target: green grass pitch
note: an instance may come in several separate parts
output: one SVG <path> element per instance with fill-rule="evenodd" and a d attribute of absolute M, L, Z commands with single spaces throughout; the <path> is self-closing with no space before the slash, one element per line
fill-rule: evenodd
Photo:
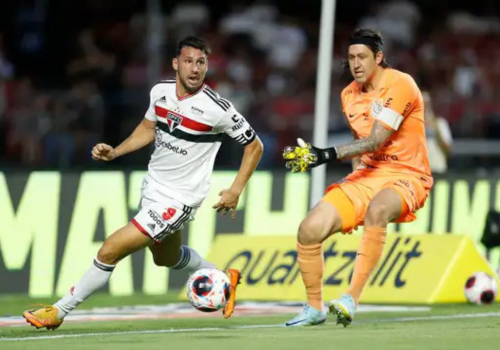
<path fill-rule="evenodd" d="M 422 312 L 360 313 L 350 327 L 346 328 L 335 324 L 335 319 L 331 316 L 325 325 L 305 328 L 285 328 L 279 326 L 293 315 L 259 316 L 236 316 L 228 320 L 221 318 L 197 318 L 101 322 L 64 323 L 57 331 L 36 330 L 32 327 L 0 327 L 0 350 L 38 349 L 63 350 L 93 349 L 120 350 L 201 349 L 205 350 L 220 349 L 251 350 L 281 349 L 285 350 L 300 349 L 352 349 L 389 350 L 412 349 L 425 350 L 500 349 L 500 304 L 490 306 L 454 305 L 432 306 L 431 310 Z M 106 306 L 164 304 L 176 300 L 174 296 L 149 297 L 139 296 L 114 298 L 104 295 L 95 295 L 82 308 Z M 31 304 L 39 302 L 53 302 L 53 300 L 32 300 L 27 297 L 0 297 L 0 316 L 18 315 Z"/>

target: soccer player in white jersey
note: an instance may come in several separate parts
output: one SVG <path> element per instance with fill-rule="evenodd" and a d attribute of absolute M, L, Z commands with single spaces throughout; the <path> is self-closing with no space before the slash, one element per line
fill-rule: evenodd
<path fill-rule="evenodd" d="M 53 305 L 23 312 L 23 316 L 29 323 L 37 328 L 55 329 L 61 325 L 65 316 L 95 292 L 107 283 L 117 263 L 129 255 L 146 247 L 150 249 L 157 265 L 177 269 L 185 269 L 191 272 L 201 268 L 213 266 L 192 249 L 181 245 L 181 230 L 186 222 L 193 220 L 197 209 L 202 203 L 209 190 L 211 176 L 216 155 L 220 147 L 223 136 L 227 135 L 244 146 L 244 153 L 239 171 L 230 187 L 220 192 L 220 200 L 212 207 L 224 215 L 230 210 L 234 219 L 239 197 L 261 158 L 263 145 L 244 117 L 237 112 L 229 101 L 222 98 L 204 83 L 210 49 L 203 40 L 195 37 L 187 37 L 179 42 L 172 64 L 176 74 L 175 80 L 161 81 L 152 88 L 150 96 L 150 105 L 145 117 L 129 137 L 116 148 L 103 143 L 97 144 L 91 152 L 94 160 L 109 161 L 144 147 L 155 141 L 155 146 L 143 184 L 139 211 L 131 222 L 119 229 L 106 239 L 89 269 L 67 294 Z M 224 317 L 229 318 L 234 311 L 236 286 L 239 282 L 240 272 L 230 268 L 227 272 L 231 281 L 231 297 L 223 311 Z"/>

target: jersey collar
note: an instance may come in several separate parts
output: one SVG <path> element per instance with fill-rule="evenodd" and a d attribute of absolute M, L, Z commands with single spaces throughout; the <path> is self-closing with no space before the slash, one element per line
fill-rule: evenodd
<path fill-rule="evenodd" d="M 190 94 L 186 95 L 182 97 L 179 97 L 177 93 L 177 87 L 176 89 L 176 93 L 177 101 L 179 101 L 179 102 L 184 100 L 197 94 L 205 88 L 206 84 L 202 84 L 199 89 Z"/>

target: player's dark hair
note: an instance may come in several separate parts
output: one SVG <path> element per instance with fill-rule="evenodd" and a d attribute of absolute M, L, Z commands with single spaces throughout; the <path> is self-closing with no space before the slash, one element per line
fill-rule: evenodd
<path fill-rule="evenodd" d="M 209 56 L 211 52 L 211 50 L 208 44 L 204 39 L 194 36 L 189 36 L 184 38 L 179 41 L 178 42 L 175 53 L 175 57 L 179 57 L 183 48 L 186 47 L 190 47 L 198 49 L 204 53 L 205 55 Z"/>
<path fill-rule="evenodd" d="M 383 37 L 379 31 L 377 31 L 365 28 L 358 28 L 353 31 L 348 41 L 349 45 L 360 44 L 367 45 L 373 53 L 375 57 L 378 52 L 382 51 L 384 43 Z M 384 56 L 380 65 L 381 67 L 385 68 L 389 68 L 391 67 L 386 60 Z M 345 68 L 349 68 L 347 60 L 343 62 Z"/>

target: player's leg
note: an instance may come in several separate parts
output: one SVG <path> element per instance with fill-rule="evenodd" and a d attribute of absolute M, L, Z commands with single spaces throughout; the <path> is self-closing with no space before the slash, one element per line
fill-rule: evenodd
<path fill-rule="evenodd" d="M 38 328 L 56 329 L 62 323 L 65 316 L 100 288 L 104 287 L 109 280 L 114 269 L 117 263 L 127 256 L 147 246 L 152 243 L 150 238 L 146 236 L 132 223 L 128 223 L 127 225 L 118 230 L 106 239 L 93 262 L 81 279 L 69 290 L 67 294 L 52 306 L 48 306 L 33 310 L 28 310 L 23 313 L 23 317 L 32 325 Z"/>
<path fill-rule="evenodd" d="M 405 202 L 399 192 L 393 188 L 384 188 L 374 196 L 370 202 L 366 211 L 364 222 L 364 233 L 359 247 L 357 253 L 352 279 L 348 291 L 340 299 L 331 301 L 329 305 L 330 312 L 337 314 L 338 318 L 338 322 L 346 326 L 351 323 L 363 290 L 367 282 L 380 259 L 384 248 L 386 237 L 387 225 L 401 216 L 406 207 Z"/>
<path fill-rule="evenodd" d="M 323 294 L 324 256 L 323 254 L 322 242 L 335 233 L 340 231 L 347 232 L 351 230 L 355 219 L 353 204 L 340 188 L 335 188 L 327 194 L 324 199 L 313 208 L 299 226 L 297 248 L 299 269 L 306 289 L 308 303 L 303 312 L 285 324 L 287 326 L 295 326 L 316 325 L 324 322 L 326 318 L 326 314 L 324 309 Z"/>
<path fill-rule="evenodd" d="M 212 268 L 216 266 L 201 257 L 195 250 L 182 244 L 182 230 L 176 230 L 175 232 L 167 236 L 161 243 L 152 245 L 148 248 L 151 250 L 155 264 L 159 266 L 163 266 L 177 270 L 186 270 L 190 273 L 202 268 Z"/>
<path fill-rule="evenodd" d="M 399 192 L 392 188 L 385 188 L 378 193 L 372 200 L 367 209 L 364 222 L 364 232 L 358 252 L 355 264 L 353 275 L 348 292 L 358 303 L 365 285 L 373 270 L 377 264 L 382 254 L 385 243 L 387 229 L 387 225 L 401 216 L 404 207 L 404 203 Z"/>
<path fill-rule="evenodd" d="M 186 270 L 192 272 L 204 268 L 215 268 L 215 265 L 207 261 L 200 256 L 196 250 L 182 244 L 182 231 L 178 230 L 167 236 L 160 244 L 156 244 L 149 247 L 153 255 L 153 258 L 156 265 L 178 270 Z M 227 273 L 231 284 L 231 290 L 230 297 L 223 310 L 224 317 L 228 318 L 233 314 L 236 297 L 236 289 L 240 281 L 241 276 L 239 271 L 235 269 L 228 269 Z"/>

